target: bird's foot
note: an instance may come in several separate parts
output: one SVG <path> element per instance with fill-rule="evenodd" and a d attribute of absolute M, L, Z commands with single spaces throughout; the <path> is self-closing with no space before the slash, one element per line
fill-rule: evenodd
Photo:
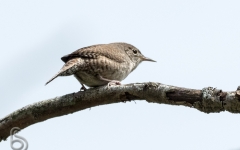
<path fill-rule="evenodd" d="M 80 91 L 86 91 L 88 89 L 82 84 L 81 83 L 82 87 L 81 86 Z"/>
<path fill-rule="evenodd" d="M 74 93 L 74 96 L 77 97 L 81 96 L 83 94 L 81 93 L 87 90 L 87 88 L 82 84 L 81 83 L 82 87 L 79 89 L 81 90 L 76 93 Z"/>
<path fill-rule="evenodd" d="M 110 87 L 112 85 L 121 85 L 121 82 L 116 80 L 113 80 L 108 83 L 108 87 Z"/>
<path fill-rule="evenodd" d="M 88 90 L 84 87 L 81 87 L 80 90 L 81 91 L 85 91 Z"/>
<path fill-rule="evenodd" d="M 108 82 L 108 87 L 112 85 L 121 85 L 120 81 L 107 79 L 98 74 L 97 76 L 101 81 L 105 81 Z"/>

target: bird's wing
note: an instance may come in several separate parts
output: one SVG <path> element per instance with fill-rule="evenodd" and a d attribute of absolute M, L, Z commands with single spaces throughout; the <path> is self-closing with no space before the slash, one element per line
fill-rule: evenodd
<path fill-rule="evenodd" d="M 99 56 L 103 56 L 112 60 L 120 63 L 124 62 L 124 57 L 125 57 L 124 53 L 120 53 L 121 49 L 115 45 L 109 44 L 101 44 L 97 45 L 94 45 L 86 47 L 84 47 L 73 52 L 73 53 L 64 56 L 60 59 L 65 63 L 74 58 L 80 57 L 81 58 L 95 59 L 99 57 Z"/>

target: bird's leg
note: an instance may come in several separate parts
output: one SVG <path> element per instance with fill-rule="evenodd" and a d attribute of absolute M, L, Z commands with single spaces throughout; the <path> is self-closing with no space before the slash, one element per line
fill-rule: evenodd
<path fill-rule="evenodd" d="M 76 93 L 74 93 L 75 98 L 76 97 L 81 96 L 82 92 L 82 91 L 86 91 L 88 89 L 84 86 L 85 85 L 80 82 L 82 86 L 80 89 L 81 90 Z"/>
<path fill-rule="evenodd" d="M 100 80 L 108 82 L 108 86 L 115 85 L 121 85 L 121 82 L 116 80 L 111 80 L 104 78 L 100 75 L 98 74 L 97 76 Z"/>
<path fill-rule="evenodd" d="M 84 86 L 85 85 L 81 83 L 82 87 L 81 86 L 80 91 L 86 91 L 88 89 Z"/>

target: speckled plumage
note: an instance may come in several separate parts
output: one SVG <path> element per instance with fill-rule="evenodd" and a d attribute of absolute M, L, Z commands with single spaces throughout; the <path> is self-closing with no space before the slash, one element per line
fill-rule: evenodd
<path fill-rule="evenodd" d="M 121 81 L 127 77 L 142 61 L 154 61 L 145 57 L 141 53 L 137 48 L 130 44 L 124 43 L 111 43 L 109 44 L 102 44 L 85 47 L 77 50 L 72 53 L 61 58 L 65 63 L 64 65 L 58 73 L 45 84 L 47 84 L 59 76 L 65 76 L 74 75 L 77 79 L 82 85 L 84 84 L 90 87 L 94 87 L 98 86 L 105 85 L 112 81 Z"/>

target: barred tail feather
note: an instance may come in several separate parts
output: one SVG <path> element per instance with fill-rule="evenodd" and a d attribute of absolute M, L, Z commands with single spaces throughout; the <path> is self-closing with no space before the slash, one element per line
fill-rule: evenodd
<path fill-rule="evenodd" d="M 78 65 L 80 64 L 78 64 L 80 60 L 78 59 L 72 59 L 67 62 L 66 63 L 57 74 L 50 79 L 45 85 L 46 85 L 59 76 L 67 76 L 72 75 L 76 72 L 78 71 Z"/>
<path fill-rule="evenodd" d="M 46 85 L 52 81 L 59 76 L 59 73 L 54 76 L 48 81 L 47 81 L 45 85 Z"/>

